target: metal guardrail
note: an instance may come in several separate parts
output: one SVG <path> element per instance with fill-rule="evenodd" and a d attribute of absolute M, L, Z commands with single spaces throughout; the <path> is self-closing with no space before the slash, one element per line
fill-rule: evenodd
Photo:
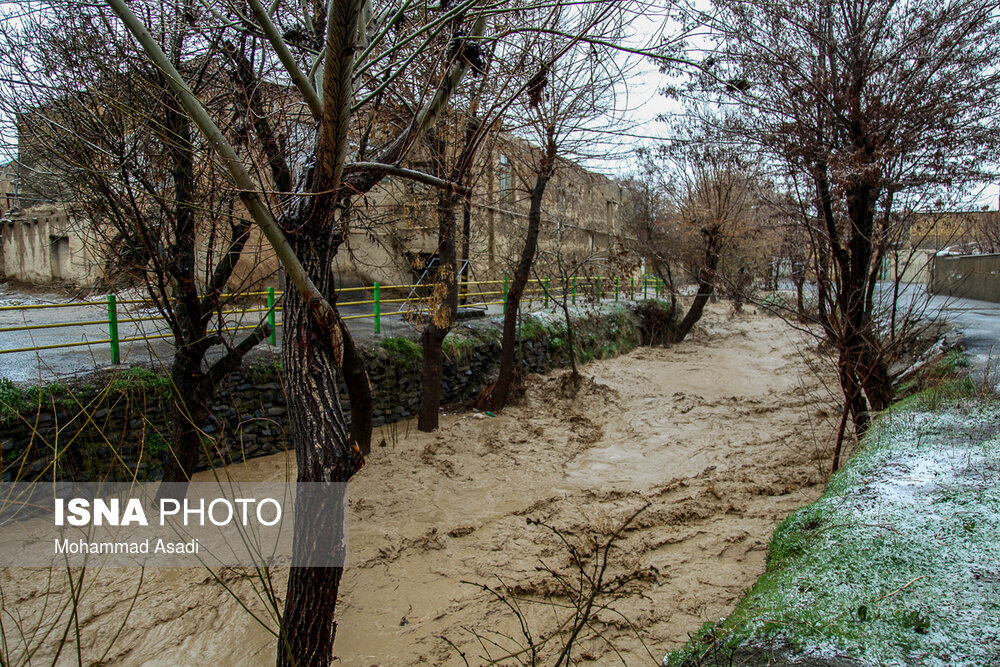
<path fill-rule="evenodd" d="M 106 301 L 83 301 L 67 303 L 0 306 L 0 312 L 39 310 L 89 306 L 106 308 L 107 318 L 0 327 L 0 333 L 55 329 L 99 325 L 107 325 L 108 338 L 103 339 L 0 349 L 0 355 L 56 349 L 105 345 L 110 346 L 113 365 L 121 362 L 120 344 L 140 341 L 171 338 L 173 333 L 120 337 L 118 324 L 157 321 L 166 321 L 163 315 L 118 318 L 118 305 L 152 305 L 153 301 L 145 299 L 118 300 L 115 294 L 108 294 Z M 338 301 L 337 306 L 372 306 L 372 312 L 343 316 L 344 320 L 373 319 L 373 333 L 380 334 L 382 318 L 392 316 L 412 317 L 421 312 L 430 312 L 431 308 L 420 306 L 384 311 L 382 306 L 414 303 L 412 297 L 384 299 L 383 292 L 409 290 L 430 285 L 383 285 L 376 282 L 370 286 L 337 289 L 338 296 L 352 292 L 371 292 L 373 298 L 346 302 Z M 550 278 L 530 280 L 524 293 L 530 301 L 541 300 L 546 308 L 555 297 L 569 296 L 572 305 L 577 303 L 578 292 L 591 288 L 590 295 L 597 301 L 611 297 L 610 278 L 599 275 L 579 278 L 574 275 L 568 282 L 567 291 L 554 295 L 550 288 Z M 502 305 L 506 313 L 510 279 L 488 281 L 468 281 L 460 283 L 460 309 Z M 269 344 L 277 344 L 276 329 L 283 324 L 276 317 L 277 306 L 282 293 L 269 288 L 265 291 L 226 294 L 222 297 L 266 297 L 266 307 L 260 307 L 222 311 L 222 316 L 265 313 L 271 328 Z M 614 301 L 618 301 L 623 291 L 632 297 L 648 298 L 651 291 L 658 298 L 665 290 L 665 283 L 655 276 L 645 275 L 638 280 L 630 278 L 627 290 L 618 276 L 613 278 Z M 244 325 L 221 329 L 226 332 L 251 329 L 255 326 Z M 480 288 L 473 292 L 468 291 L 470 287 Z"/>

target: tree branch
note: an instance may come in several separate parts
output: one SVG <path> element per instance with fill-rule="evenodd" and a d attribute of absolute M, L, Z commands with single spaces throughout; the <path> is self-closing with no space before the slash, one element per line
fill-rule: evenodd
<path fill-rule="evenodd" d="M 361 0 L 333 0 L 330 4 L 327 17 L 326 50 L 323 79 L 323 98 L 325 102 L 320 129 L 315 172 L 312 185 L 314 190 L 335 190 L 340 186 L 347 154 L 352 101 L 354 93 L 353 74 L 362 4 Z"/>
<path fill-rule="evenodd" d="M 323 116 L 323 103 L 309 79 L 300 69 L 294 57 L 268 13 L 258 0 L 248 0 L 250 6 L 256 17 L 265 36 L 275 50 L 276 54 L 296 87 L 302 94 L 314 118 L 319 122 Z"/>
<path fill-rule="evenodd" d="M 437 118 L 468 71 L 470 64 L 463 58 L 458 58 L 452 66 L 429 103 L 416 114 L 405 131 L 394 140 L 379 156 L 378 164 L 394 164 L 399 162 L 413 144 Z M 378 184 L 387 172 L 382 170 L 374 171 L 359 171 L 344 180 L 337 195 L 338 202 L 366 192 Z M 486 16 L 482 13 L 476 20 L 468 39 L 479 39 L 484 34 L 486 26 Z"/>
<path fill-rule="evenodd" d="M 126 0 L 105 0 L 136 39 L 147 56 L 161 70 L 187 112 L 222 161 L 235 183 L 241 200 L 272 246 L 290 281 L 301 294 L 314 321 L 328 338 L 336 352 L 336 362 L 339 367 L 342 362 L 342 341 L 336 312 L 312 281 L 274 217 L 255 190 L 255 185 L 230 143 L 226 139 L 205 108 L 184 81 L 146 27 L 130 10 Z"/>
<path fill-rule="evenodd" d="M 356 173 L 363 172 L 387 174 L 426 184 L 444 190 L 449 190 L 463 194 L 469 192 L 469 188 L 458 183 L 433 176 L 423 172 L 394 165 L 375 162 L 354 162 L 345 166 L 345 173 Z"/>
<path fill-rule="evenodd" d="M 231 372 L 240 366 L 245 355 L 250 352 L 253 348 L 270 335 L 271 331 L 270 323 L 265 319 L 256 326 L 236 347 L 230 348 L 226 354 L 211 366 L 203 380 L 213 386 L 217 384 Z"/>

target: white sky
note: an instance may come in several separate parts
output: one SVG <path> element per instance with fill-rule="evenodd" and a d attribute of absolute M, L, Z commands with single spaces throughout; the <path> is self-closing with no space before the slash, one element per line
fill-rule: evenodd
<path fill-rule="evenodd" d="M 629 76 L 616 87 L 617 104 L 622 110 L 626 125 L 617 155 L 609 155 L 607 159 L 591 159 L 586 161 L 587 166 L 617 177 L 624 177 L 636 168 L 636 161 L 630 149 L 645 145 L 656 145 L 659 139 L 668 138 L 669 129 L 665 123 L 657 119 L 661 114 L 679 112 L 680 104 L 667 98 L 658 91 L 666 82 L 654 63 L 636 56 L 629 56 L 628 61 Z M 647 47 L 650 41 L 658 41 L 661 35 L 670 29 L 664 27 L 664 19 L 662 15 L 645 14 L 637 17 L 631 22 L 627 46 L 632 47 Z M 0 118 L 0 164 L 15 156 L 14 138 L 9 133 L 9 119 Z M 991 184 L 984 187 L 981 195 L 977 198 L 980 206 L 986 205 L 992 210 L 997 210 L 1000 197 L 1000 184 Z M 11 4 L 10 0 L 0 0 L 0 11 Z"/>

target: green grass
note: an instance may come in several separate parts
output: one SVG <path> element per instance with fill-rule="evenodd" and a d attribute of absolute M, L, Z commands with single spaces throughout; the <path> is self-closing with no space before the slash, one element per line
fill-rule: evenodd
<path fill-rule="evenodd" d="M 939 663 L 983 665 L 1000 654 L 1000 490 L 996 474 L 1000 467 L 1000 438 L 995 427 L 1000 417 L 1000 403 L 993 397 L 970 394 L 960 379 L 938 388 L 934 399 L 922 392 L 875 420 L 858 453 L 831 479 L 821 500 L 790 515 L 775 531 L 768 553 L 766 572 L 725 621 L 704 627 L 686 648 L 668 656 L 671 665 L 722 664 L 734 656 L 744 658 L 776 648 L 787 655 L 847 656 L 876 666 Z"/>
<path fill-rule="evenodd" d="M 18 387 L 11 381 L 5 378 L 0 378 L 0 423 L 7 423 L 17 418 L 20 413 L 30 407 L 26 392 Z"/>
<path fill-rule="evenodd" d="M 422 352 L 420 346 L 416 343 L 408 339 L 400 337 L 391 337 L 383 339 L 379 342 L 379 346 L 405 363 L 419 363 L 422 359 Z"/>
<path fill-rule="evenodd" d="M 146 440 L 146 450 L 150 456 L 157 456 L 170 450 L 169 443 L 158 431 L 152 430 L 147 433 Z"/>
<path fill-rule="evenodd" d="M 890 410 L 898 412 L 904 411 L 927 410 L 931 411 L 946 407 L 974 397 L 979 393 L 979 389 L 971 379 L 967 378 L 947 379 L 927 388 L 917 391 L 902 399 L 892 406 Z"/>
<path fill-rule="evenodd" d="M 134 367 L 122 370 L 115 375 L 110 385 L 112 391 L 124 393 L 137 390 L 170 391 L 171 383 L 169 378 L 141 367 Z"/>
<path fill-rule="evenodd" d="M 7 378 L 0 378 L 0 424 L 8 424 L 18 421 L 21 415 L 34 412 L 38 406 L 54 406 L 58 408 L 72 408 L 82 401 L 88 400 L 97 394 L 97 389 L 92 383 L 73 387 L 64 384 L 54 383 L 42 386 L 19 387 Z"/>
<path fill-rule="evenodd" d="M 548 337 L 565 335 L 565 324 L 560 321 L 545 321 L 533 315 L 526 315 L 521 323 L 520 332 L 520 340 L 538 340 Z"/>
<path fill-rule="evenodd" d="M 442 343 L 442 353 L 446 359 L 454 363 L 461 360 L 470 354 L 477 348 L 491 339 L 499 340 L 499 334 L 491 329 L 472 329 L 463 327 L 452 330 L 445 338 Z"/>
<path fill-rule="evenodd" d="M 39 406 L 71 409 L 89 401 L 100 393 L 100 388 L 91 383 L 77 385 L 60 383 L 52 383 L 47 385 L 19 387 L 8 379 L 0 377 L 0 424 L 11 424 L 20 420 L 23 415 L 34 414 Z M 117 372 L 106 386 L 111 392 L 126 393 L 141 391 L 162 395 L 171 392 L 171 384 L 169 378 L 144 368 L 134 367 Z"/>
<path fill-rule="evenodd" d="M 244 368 L 243 372 L 245 377 L 256 383 L 268 382 L 277 378 L 283 369 L 282 363 L 275 361 L 262 361 L 260 362 L 252 362 Z"/>

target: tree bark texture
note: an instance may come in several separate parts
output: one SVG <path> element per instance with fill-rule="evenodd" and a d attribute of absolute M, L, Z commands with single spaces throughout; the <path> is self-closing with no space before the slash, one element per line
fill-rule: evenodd
<path fill-rule="evenodd" d="M 498 411 L 504 409 L 514 375 L 516 344 L 516 333 L 520 302 L 530 277 L 531 268 L 537 251 L 542 203 L 545 190 L 554 170 L 556 146 L 551 140 L 545 149 L 531 194 L 528 217 L 528 226 L 524 245 L 506 299 L 503 327 L 501 357 L 498 377 L 493 392 L 493 408 Z"/>
<path fill-rule="evenodd" d="M 454 325 L 458 303 L 458 287 L 456 272 L 456 232 L 455 209 L 458 196 L 455 192 L 441 191 L 438 200 L 438 210 L 439 236 L 437 277 L 434 282 L 435 292 L 431 297 L 430 312 L 422 337 L 423 364 L 422 371 L 422 397 L 418 415 L 418 430 L 428 432 L 438 428 L 443 374 L 443 357 L 442 348 L 443 340 Z"/>
<path fill-rule="evenodd" d="M 701 231 L 706 241 L 705 262 L 698 279 L 698 289 L 694 299 L 685 316 L 675 330 L 672 339 L 672 343 L 678 343 L 684 340 L 694 326 L 700 319 L 707 304 L 714 291 L 717 270 L 720 258 L 721 228 L 717 223 Z"/>
<path fill-rule="evenodd" d="M 282 356 L 291 435 L 297 459 L 298 482 L 346 482 L 363 464 L 361 444 L 351 440 L 338 396 L 339 360 L 351 358 L 351 352 L 336 349 L 335 342 L 324 336 L 314 322 L 309 306 L 298 291 L 286 284 L 285 294 Z M 328 665 L 332 656 L 336 627 L 334 615 L 342 568 L 297 567 L 290 570 L 277 659 L 277 666 L 304 665 Z M 333 294 L 333 278 L 329 268 L 335 248 L 330 226 L 311 224 L 298 226 L 299 230 L 292 239 L 293 248 L 318 289 L 325 295 Z M 300 502 L 303 493 L 296 496 L 295 555 L 302 562 L 309 562 L 317 537 L 341 531 L 341 517 L 333 513 L 315 513 Z"/>

